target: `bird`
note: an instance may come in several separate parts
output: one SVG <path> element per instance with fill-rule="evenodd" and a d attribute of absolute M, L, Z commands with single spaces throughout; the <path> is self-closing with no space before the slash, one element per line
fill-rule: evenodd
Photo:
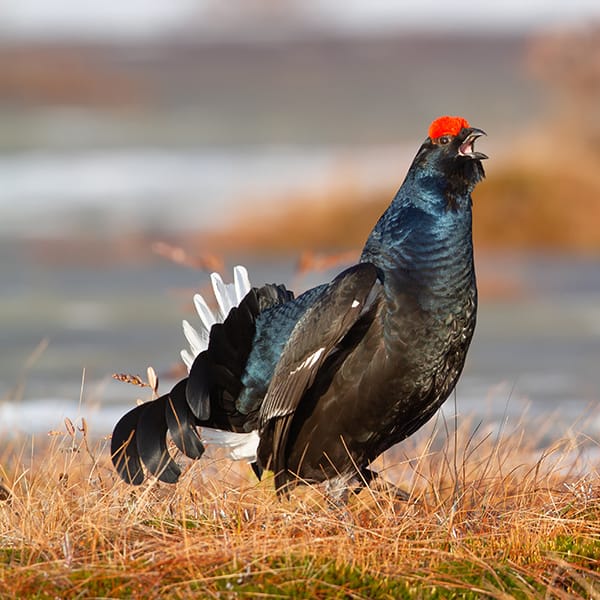
<path fill-rule="evenodd" d="M 219 307 L 215 316 L 201 295 L 194 298 L 203 325 L 198 331 L 185 320 L 183 324 L 191 350 L 181 352 L 190 372 L 165 395 L 131 409 L 116 423 L 111 440 L 111 459 L 122 480 L 138 486 L 150 475 L 170 484 L 178 481 L 182 471 L 166 444 L 169 437 L 180 453 L 199 460 L 208 444 L 225 446 L 233 459 L 247 461 L 260 479 L 264 471 L 272 471 L 277 495 L 287 495 L 297 484 L 324 484 L 332 495 L 342 496 L 371 484 L 379 474 L 369 466 L 381 453 L 415 433 L 435 414 L 457 385 L 475 329 L 478 302 L 472 239 L 472 191 L 485 176 L 482 160 L 489 158 L 475 149 L 475 141 L 486 134 L 461 117 L 443 116 L 433 121 L 396 194 L 369 234 L 358 261 L 327 282 L 296 296 L 281 283 L 251 287 L 246 269 L 235 267 L 233 284 L 225 284 L 218 273 L 211 276 Z"/>

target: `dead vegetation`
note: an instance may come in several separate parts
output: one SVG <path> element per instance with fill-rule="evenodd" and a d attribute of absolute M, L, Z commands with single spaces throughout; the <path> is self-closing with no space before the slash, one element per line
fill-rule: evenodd
<path fill-rule="evenodd" d="M 485 431 L 464 418 L 456 428 L 440 419 L 428 434 L 417 436 L 376 464 L 379 470 L 410 493 L 410 502 L 398 502 L 390 490 L 364 491 L 344 507 L 332 506 L 319 488 L 299 488 L 290 500 L 277 501 L 270 478 L 257 484 L 249 468 L 215 457 L 191 464 L 176 487 L 152 481 L 136 489 L 119 482 L 110 464 L 106 440 L 90 441 L 86 424 L 66 422 L 65 432 L 53 432 L 47 441 L 13 441 L 5 446 L 0 456 L 6 496 L 0 504 L 0 596 L 20 598 L 85 598 L 90 597 L 175 598 L 192 597 L 223 598 L 327 597 L 336 598 L 509 598 L 597 598 L 600 594 L 600 488 L 596 467 L 583 457 L 598 451 L 590 441 L 571 434 L 545 450 L 537 450 L 536 441 L 517 427 L 499 432 Z"/>

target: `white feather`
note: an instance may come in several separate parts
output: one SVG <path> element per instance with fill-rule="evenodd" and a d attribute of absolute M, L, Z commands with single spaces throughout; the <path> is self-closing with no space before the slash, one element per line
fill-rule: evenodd
<path fill-rule="evenodd" d="M 206 428 L 202 428 L 200 432 L 202 443 L 208 446 L 215 446 L 226 449 L 230 459 L 239 461 L 244 460 L 250 463 L 256 461 L 257 450 L 260 439 L 257 431 L 253 431 L 249 433 L 237 433 L 216 429 Z"/>
<path fill-rule="evenodd" d="M 180 355 L 183 361 L 187 368 L 188 372 L 190 371 L 193 363 L 195 359 L 195 356 L 185 349 L 180 350 Z"/>
<path fill-rule="evenodd" d="M 194 356 L 196 356 L 208 347 L 208 336 L 202 335 L 203 331 L 199 332 L 191 326 L 187 319 L 182 321 L 184 334 L 189 344 L 191 352 Z"/>
<path fill-rule="evenodd" d="M 235 305 L 235 295 L 234 286 L 225 284 L 218 273 L 211 273 L 211 280 L 213 289 L 219 309 L 219 321 L 224 321 L 229 312 Z"/>
<path fill-rule="evenodd" d="M 301 370 L 306 368 L 310 369 L 318 360 L 325 349 L 326 348 L 322 347 L 309 356 L 297 367 L 294 370 L 290 371 L 290 375 L 294 375 L 297 372 Z"/>
<path fill-rule="evenodd" d="M 236 305 L 239 305 L 243 298 L 247 295 L 251 288 L 250 282 L 247 270 L 244 266 L 238 265 L 234 267 L 234 280 L 236 300 Z"/>
<path fill-rule="evenodd" d="M 212 311 L 207 304 L 202 295 L 196 293 L 193 298 L 194 304 L 200 318 L 204 327 L 208 331 L 210 331 L 211 327 L 218 321 Z"/>
<path fill-rule="evenodd" d="M 237 265 L 234 269 L 234 283 L 225 284 L 218 273 L 211 273 L 212 288 L 218 305 L 218 310 L 213 312 L 201 294 L 195 294 L 193 298 L 195 307 L 201 322 L 197 330 L 187 320 L 183 321 L 184 334 L 191 349 L 181 351 L 181 357 L 189 371 L 197 355 L 208 347 L 210 332 L 213 325 L 224 321 L 232 308 L 239 305 L 241 301 L 251 289 L 248 273 L 245 267 Z"/>

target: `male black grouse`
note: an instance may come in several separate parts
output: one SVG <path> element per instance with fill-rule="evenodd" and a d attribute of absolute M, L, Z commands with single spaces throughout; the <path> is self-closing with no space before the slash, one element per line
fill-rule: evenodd
<path fill-rule="evenodd" d="M 122 479 L 135 485 L 144 482 L 143 467 L 164 482 L 177 482 L 181 469 L 167 451 L 167 432 L 181 452 L 195 459 L 204 453 L 204 443 L 219 443 L 230 447 L 232 458 L 246 458 L 259 476 L 263 469 L 274 471 L 276 491 L 286 490 L 289 484 L 326 482 L 338 489 L 346 489 L 353 480 L 364 485 L 376 475 L 367 467 L 377 456 L 424 425 L 451 393 L 460 375 L 476 324 L 477 293 L 473 261 L 471 192 L 485 174 L 480 160 L 488 157 L 474 149 L 474 141 L 485 133 L 458 117 L 441 117 L 432 123 L 399 191 L 368 237 L 359 262 L 328 283 L 309 290 L 296 298 L 284 286 L 272 284 L 250 289 L 244 269 L 236 269 L 236 288 L 225 286 L 218 276 L 212 276 L 223 322 L 218 324 L 201 298 L 195 298 L 205 325 L 207 342 L 185 323 L 195 356 L 185 355 L 191 372 L 166 395 L 130 410 L 117 424 L 112 435 L 112 460 Z"/>

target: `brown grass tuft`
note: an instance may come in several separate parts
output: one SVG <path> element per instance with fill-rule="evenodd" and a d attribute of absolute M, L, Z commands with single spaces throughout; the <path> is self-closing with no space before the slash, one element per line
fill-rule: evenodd
<path fill-rule="evenodd" d="M 87 437 L 87 426 L 70 423 L 66 433 L 57 432 L 45 442 L 12 442 L 1 452 L 2 476 L 11 500 L 0 503 L 1 543 L 0 597 L 81 598 L 93 597 L 172 598 L 193 597 L 222 598 L 328 597 L 339 598 L 483 597 L 596 598 L 600 592 L 600 488 L 597 471 L 584 462 L 580 451 L 584 440 L 570 436 L 541 452 L 522 430 L 499 435 L 482 432 L 465 420 L 455 433 L 442 431 L 412 438 L 377 465 L 386 477 L 410 492 L 411 502 L 399 502 L 390 489 L 364 490 L 345 507 L 333 506 L 319 488 L 299 488 L 290 500 L 277 501 L 270 478 L 257 484 L 247 466 L 238 466 L 218 457 L 191 464 L 176 487 L 152 481 L 136 489 L 119 482 L 110 464 L 106 439 L 93 443 Z"/>

